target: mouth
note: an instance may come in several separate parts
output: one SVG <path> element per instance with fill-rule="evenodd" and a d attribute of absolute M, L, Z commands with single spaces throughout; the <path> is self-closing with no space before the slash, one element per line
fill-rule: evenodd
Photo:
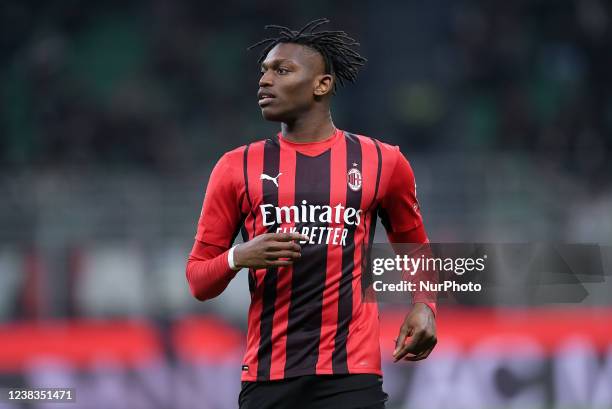
<path fill-rule="evenodd" d="M 263 91 L 259 91 L 261 92 L 258 92 L 258 102 L 260 106 L 261 107 L 262 107 L 269 104 L 275 97 L 274 95 L 268 92 Z"/>

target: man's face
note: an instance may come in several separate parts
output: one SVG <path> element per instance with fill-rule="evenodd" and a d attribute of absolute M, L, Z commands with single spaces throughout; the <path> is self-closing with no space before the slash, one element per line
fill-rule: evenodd
<path fill-rule="evenodd" d="M 291 43 L 280 43 L 270 50 L 261 66 L 262 75 L 259 82 L 258 100 L 264 118 L 271 121 L 288 122 L 296 118 L 313 107 L 318 93 L 320 81 L 324 74 L 324 62 L 322 56 L 317 52 L 305 46 Z"/>

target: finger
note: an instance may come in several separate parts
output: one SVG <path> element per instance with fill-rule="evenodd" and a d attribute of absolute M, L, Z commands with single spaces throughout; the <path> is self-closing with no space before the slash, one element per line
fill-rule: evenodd
<path fill-rule="evenodd" d="M 396 362 L 402 359 L 409 353 L 416 354 L 415 348 L 420 352 L 421 350 L 419 347 L 422 342 L 423 334 L 422 330 L 417 332 L 413 332 L 413 336 L 410 342 L 404 345 L 401 345 L 399 350 L 394 356 L 395 362 Z"/>
<path fill-rule="evenodd" d="M 269 260 L 271 261 L 266 261 L 267 266 L 270 267 L 275 267 L 288 266 L 293 264 L 293 260 Z"/>
<path fill-rule="evenodd" d="M 428 337 L 427 338 L 424 331 L 417 331 L 411 341 L 411 342 L 406 345 L 406 352 L 414 354 L 420 353 L 426 345 Z"/>
<path fill-rule="evenodd" d="M 270 251 L 275 251 L 288 250 L 298 252 L 302 251 L 301 250 L 301 246 L 294 242 L 290 241 L 288 242 L 270 242 L 266 248 Z"/>
<path fill-rule="evenodd" d="M 404 357 L 403 359 L 407 361 L 417 361 L 421 360 L 426 359 L 433 350 L 435 346 L 430 346 L 417 355 Z"/>
<path fill-rule="evenodd" d="M 421 330 L 419 335 L 418 340 L 413 343 L 411 342 L 407 347 L 407 352 L 414 355 L 418 355 L 429 348 L 435 346 L 436 342 L 436 337 L 427 331 L 425 330 Z"/>
<path fill-rule="evenodd" d="M 299 252 L 287 250 L 284 250 L 280 251 L 270 252 L 266 253 L 265 258 L 268 260 L 275 260 L 283 258 L 297 259 L 301 257 L 301 253 Z"/>
<path fill-rule="evenodd" d="M 437 339 L 433 336 L 423 342 L 422 350 L 415 354 L 410 355 L 410 351 L 403 359 L 409 361 L 416 361 L 421 360 L 427 358 L 434 348 L 437 343 Z"/>
<path fill-rule="evenodd" d="M 409 361 L 414 362 L 426 359 L 429 354 L 430 351 L 431 353 L 431 350 L 426 350 L 428 351 L 423 351 L 426 353 L 422 353 L 414 356 L 407 356 L 402 359 L 405 361 Z"/>
<path fill-rule="evenodd" d="M 402 326 L 398 337 L 396 340 L 396 343 L 395 348 L 393 353 L 394 357 L 399 351 L 404 344 L 407 337 L 411 336 L 413 331 L 413 328 L 407 329 Z"/>
<path fill-rule="evenodd" d="M 308 237 L 300 233 L 295 232 L 291 232 L 289 233 L 273 233 L 273 238 L 278 241 L 283 241 L 302 240 L 306 240 L 309 238 Z"/>

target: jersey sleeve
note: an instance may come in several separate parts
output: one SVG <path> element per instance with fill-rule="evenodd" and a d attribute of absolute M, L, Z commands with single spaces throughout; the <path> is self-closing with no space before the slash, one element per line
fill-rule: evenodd
<path fill-rule="evenodd" d="M 229 283 L 238 272 L 229 267 L 227 255 L 229 251 L 223 247 L 207 244 L 196 240 L 189 257 L 186 268 L 186 276 L 191 294 L 196 298 L 201 301 L 213 298 L 222 293 Z"/>
<path fill-rule="evenodd" d="M 242 164 L 236 160 L 231 160 L 237 155 L 226 153 L 216 164 L 210 176 L 207 187 L 199 220 L 195 239 L 201 242 L 210 244 L 229 249 L 235 238 L 242 221 L 241 202 L 241 194 L 242 184 L 239 174 Z"/>
<path fill-rule="evenodd" d="M 395 147 L 396 161 L 389 181 L 387 190 L 381 201 L 381 206 L 379 210 L 381 221 L 387 232 L 387 236 L 396 254 L 405 254 L 407 250 L 410 257 L 431 256 L 428 238 L 424 227 L 419 205 L 416 195 L 416 186 L 414 174 L 408 161 L 400 151 L 398 147 Z M 437 293 L 433 291 L 423 291 L 417 290 L 412 293 L 412 303 L 425 303 L 432 311 L 435 317 L 437 313 Z M 412 275 L 402 277 L 408 281 L 417 283 L 422 280 L 424 281 L 437 282 L 437 274 L 433 272 L 419 271 Z M 424 243 L 417 247 L 405 247 L 405 243 Z"/>
<path fill-rule="evenodd" d="M 388 233 L 395 233 L 404 232 L 421 227 L 423 224 L 419 206 L 416 196 L 416 187 L 414 175 L 411 167 L 408 161 L 399 150 L 399 147 L 395 147 L 396 159 L 385 194 L 381 200 L 380 213 L 381 221 Z"/>

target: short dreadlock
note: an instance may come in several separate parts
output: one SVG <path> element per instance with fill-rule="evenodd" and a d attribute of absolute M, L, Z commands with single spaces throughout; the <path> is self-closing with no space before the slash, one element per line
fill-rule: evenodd
<path fill-rule="evenodd" d="M 313 31 L 320 26 L 331 21 L 326 18 L 319 18 L 308 23 L 297 32 L 286 27 L 277 25 L 266 25 L 264 29 L 274 29 L 278 31 L 279 36 L 265 39 L 249 47 L 248 50 L 262 45 L 266 45 L 258 60 L 258 64 L 262 63 L 270 50 L 280 43 L 293 43 L 308 46 L 321 54 L 325 63 L 325 73 L 335 75 L 341 87 L 345 81 L 354 82 L 360 67 L 364 65 L 367 60 L 350 47 L 360 45 L 344 31 Z M 337 88 L 334 84 L 334 93 Z"/>

